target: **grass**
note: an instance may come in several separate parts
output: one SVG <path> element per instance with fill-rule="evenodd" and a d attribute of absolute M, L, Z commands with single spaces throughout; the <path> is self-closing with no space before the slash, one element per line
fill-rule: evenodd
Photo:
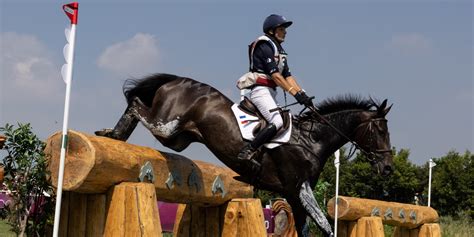
<path fill-rule="evenodd" d="M 465 218 L 455 219 L 450 216 L 442 216 L 444 217 L 440 217 L 440 223 L 442 231 L 442 236 L 445 237 L 470 237 L 474 236 L 474 224 L 472 220 L 466 217 Z"/>
<path fill-rule="evenodd" d="M 16 235 L 15 233 L 10 231 L 10 227 L 5 220 L 0 220 L 0 236 L 5 237 L 16 237 Z"/>

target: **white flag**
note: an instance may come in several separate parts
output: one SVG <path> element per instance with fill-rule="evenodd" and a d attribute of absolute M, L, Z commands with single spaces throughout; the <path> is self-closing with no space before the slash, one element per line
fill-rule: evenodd
<path fill-rule="evenodd" d="M 436 164 L 431 158 L 429 162 L 429 167 L 432 168 L 432 167 L 436 166 Z"/>
<path fill-rule="evenodd" d="M 339 149 L 334 153 L 335 155 L 334 165 L 337 167 L 338 167 L 340 163 L 340 158 L 339 160 L 340 156 L 340 152 Z"/>

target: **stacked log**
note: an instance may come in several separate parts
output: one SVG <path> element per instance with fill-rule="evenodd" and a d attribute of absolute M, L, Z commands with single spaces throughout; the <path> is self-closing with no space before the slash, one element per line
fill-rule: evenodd
<path fill-rule="evenodd" d="M 395 226 L 395 236 L 415 236 L 438 237 L 441 235 L 435 231 L 440 228 L 437 223 L 439 219 L 438 213 L 434 209 L 430 207 L 407 204 L 367 199 L 339 196 L 338 201 L 338 231 L 341 236 L 383 236 L 383 224 L 391 225 Z M 335 216 L 335 198 L 332 198 L 327 205 L 329 214 L 333 219 Z M 423 233 L 429 232 L 429 235 L 420 233 L 423 228 Z"/>
<path fill-rule="evenodd" d="M 244 198 L 253 196 L 253 190 L 252 186 L 232 179 L 238 174 L 227 168 L 200 161 L 194 161 L 180 155 L 161 152 L 150 148 L 131 144 L 109 138 L 90 135 L 70 130 L 68 134 L 68 144 L 65 162 L 63 190 L 81 193 L 105 193 L 113 186 L 122 182 L 137 182 L 144 166 L 148 163 L 154 172 L 152 174 L 158 199 L 165 202 L 188 203 L 205 206 L 216 206 L 224 204 L 234 198 Z M 53 185 L 57 185 L 61 138 L 61 133 L 59 132 L 48 138 L 45 152 L 50 158 L 50 167 Z"/>
<path fill-rule="evenodd" d="M 199 161 L 194 161 L 179 155 L 160 152 L 150 148 L 134 145 L 104 137 L 99 137 L 69 130 L 67 139 L 68 143 L 65 161 L 63 187 L 64 193 L 61 212 L 60 236 L 162 236 L 156 200 L 175 203 L 182 203 L 175 225 L 175 236 L 266 236 L 263 213 L 259 199 L 248 198 L 253 196 L 252 186 L 232 179 L 237 174 L 230 169 Z M 62 135 L 58 132 L 48 138 L 45 153 L 48 157 L 53 185 L 57 185 Z"/>

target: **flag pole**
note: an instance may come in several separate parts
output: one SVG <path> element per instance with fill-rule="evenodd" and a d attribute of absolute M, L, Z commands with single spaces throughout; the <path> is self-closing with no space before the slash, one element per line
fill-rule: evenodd
<path fill-rule="evenodd" d="M 429 179 L 428 196 L 428 207 L 430 207 L 431 203 L 431 188 L 432 172 L 432 168 L 437 165 L 436 164 L 431 158 L 429 161 Z"/>
<path fill-rule="evenodd" d="M 340 158 L 340 153 L 339 148 L 335 153 L 335 157 L 334 164 L 336 168 L 336 181 L 335 200 L 335 215 L 334 232 L 334 236 L 338 237 L 337 236 L 338 222 L 338 199 L 339 181 L 339 173 L 340 161 L 339 156 Z"/>
<path fill-rule="evenodd" d="M 56 202 L 54 222 L 53 237 L 58 237 L 60 217 L 63 185 L 64 171 L 64 166 L 67 146 L 68 144 L 68 135 L 67 135 L 69 111 L 70 97 L 71 86 L 73 71 L 73 67 L 74 53 L 76 29 L 78 13 L 78 2 L 72 2 L 74 3 L 67 4 L 62 7 L 71 22 L 71 29 L 66 28 L 66 38 L 68 42 L 63 51 L 66 62 L 61 71 L 62 77 L 66 84 L 64 111 L 62 134 L 62 143 L 61 148 L 58 181 L 56 196 Z"/>

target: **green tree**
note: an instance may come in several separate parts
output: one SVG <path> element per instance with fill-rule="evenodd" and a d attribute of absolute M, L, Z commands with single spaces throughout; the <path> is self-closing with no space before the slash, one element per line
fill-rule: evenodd
<path fill-rule="evenodd" d="M 412 202 L 413 196 L 419 188 L 418 170 L 419 168 L 408 160 L 409 154 L 408 150 L 402 149 L 394 155 L 393 162 L 394 171 L 392 175 L 385 177 L 378 175 L 374 169 L 363 154 L 358 153 L 352 161 L 346 158 L 345 150 L 342 149 L 340 163 L 340 176 L 339 191 L 340 195 L 356 197 L 369 198 L 408 203 Z M 335 176 L 334 157 L 330 157 L 321 175 L 321 180 L 331 183 L 331 187 L 335 187 Z M 329 196 L 334 196 L 334 188 L 328 190 Z"/>
<path fill-rule="evenodd" d="M 409 150 L 401 149 L 394 157 L 393 162 L 394 172 L 389 176 L 384 179 L 385 181 L 383 185 L 385 190 L 388 194 L 384 200 L 393 201 L 404 203 L 413 203 L 413 198 L 419 187 L 420 180 L 418 179 L 417 174 L 418 167 L 412 163 L 408 160 L 409 154 Z"/>
<path fill-rule="evenodd" d="M 4 181 L 6 187 L 11 193 L 12 204 L 6 207 L 7 213 L 8 221 L 15 233 L 20 236 L 45 236 L 45 227 L 52 217 L 53 207 L 54 202 L 53 198 L 46 198 L 43 193 L 47 192 L 52 193 L 52 187 L 49 181 L 49 175 L 47 167 L 47 162 L 43 150 L 45 145 L 31 130 L 30 124 L 18 124 L 18 128 L 14 129 L 13 125 L 6 124 L 5 127 L 0 127 L 0 132 L 4 133 L 7 138 L 4 149 L 6 149 L 7 154 L 3 159 L 4 170 L 5 174 Z"/>
<path fill-rule="evenodd" d="M 474 155 L 467 150 L 463 156 L 454 151 L 450 151 L 446 156 L 439 158 L 434 158 L 433 160 L 437 165 L 433 169 L 431 206 L 436 209 L 437 209 L 440 215 L 448 215 L 457 216 L 465 213 L 465 212 L 473 218 L 474 202 L 474 193 L 473 189 L 474 185 L 474 170 L 473 163 Z"/>

